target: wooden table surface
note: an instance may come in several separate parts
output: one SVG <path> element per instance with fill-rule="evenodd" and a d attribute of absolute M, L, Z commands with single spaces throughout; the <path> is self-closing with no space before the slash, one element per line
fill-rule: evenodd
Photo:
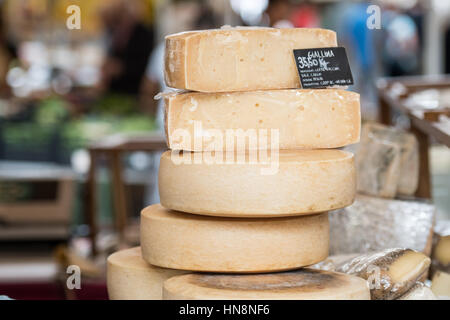
<path fill-rule="evenodd" d="M 379 118 L 380 122 L 390 126 L 392 119 L 392 114 L 394 110 L 406 115 L 410 120 L 411 125 L 410 130 L 417 138 L 419 145 L 420 162 L 419 169 L 419 186 L 415 196 L 423 198 L 431 198 L 431 182 L 429 160 L 429 151 L 430 137 L 440 143 L 450 147 L 450 132 L 449 123 L 443 123 L 439 121 L 434 121 L 429 119 L 439 120 L 439 115 L 448 116 L 449 109 L 443 108 L 439 108 L 433 111 L 424 110 L 420 110 L 407 105 L 406 98 L 412 94 L 423 90 L 434 89 L 450 89 L 450 76 L 415 76 L 409 77 L 381 78 L 377 83 L 377 87 L 379 96 L 380 110 Z M 429 112 L 435 113 L 430 117 L 427 116 Z"/>
<path fill-rule="evenodd" d="M 92 251 L 94 255 L 97 253 L 96 246 L 96 237 L 98 232 L 97 219 L 96 190 L 96 171 L 99 157 L 103 156 L 108 159 L 111 167 L 112 175 L 113 197 L 114 205 L 115 227 L 119 236 L 119 242 L 124 239 L 125 228 L 127 223 L 127 203 L 123 178 L 122 157 L 125 153 L 139 151 L 149 152 L 162 151 L 167 149 L 167 147 L 164 136 L 159 134 L 137 136 L 115 135 L 106 138 L 92 144 L 89 148 L 91 162 L 87 184 L 88 189 L 86 195 L 87 219 L 90 229 L 90 235 L 92 246 Z"/>

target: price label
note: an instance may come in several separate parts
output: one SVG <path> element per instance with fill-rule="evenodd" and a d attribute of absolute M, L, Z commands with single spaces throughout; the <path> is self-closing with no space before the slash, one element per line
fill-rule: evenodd
<path fill-rule="evenodd" d="M 354 83 L 345 49 L 344 47 L 330 47 L 328 48 L 294 49 L 293 51 L 302 87 L 306 89 L 319 88 L 323 88 L 335 86 L 346 86 L 351 85 Z"/>

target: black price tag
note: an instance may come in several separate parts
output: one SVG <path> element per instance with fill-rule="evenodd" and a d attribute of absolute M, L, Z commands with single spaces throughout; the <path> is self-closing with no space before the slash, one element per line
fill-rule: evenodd
<path fill-rule="evenodd" d="M 302 87 L 303 88 L 322 88 L 334 86 L 347 86 L 353 84 L 353 79 L 347 57 L 346 52 L 344 47 L 330 47 L 328 48 L 294 49 L 293 51 Z"/>

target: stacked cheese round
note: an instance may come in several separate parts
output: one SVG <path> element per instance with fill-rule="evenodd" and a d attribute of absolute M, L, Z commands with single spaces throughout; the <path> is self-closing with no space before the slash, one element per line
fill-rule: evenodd
<path fill-rule="evenodd" d="M 165 79 L 168 86 L 191 91 L 164 96 L 166 137 L 170 150 L 162 154 L 159 170 L 159 191 L 161 203 L 145 208 L 141 214 L 141 248 L 118 252 L 108 258 L 108 289 L 112 299 L 142 298 L 152 299 L 161 297 L 161 287 L 164 280 L 164 299 L 369 299 L 370 295 L 366 280 L 342 274 L 302 268 L 322 261 L 328 256 L 329 240 L 328 211 L 349 206 L 355 198 L 356 180 L 353 153 L 331 149 L 358 142 L 360 133 L 359 95 L 342 90 L 301 90 L 293 53 L 294 49 L 336 47 L 337 43 L 335 32 L 319 29 L 230 28 L 232 29 L 187 32 L 166 37 L 165 64 Z M 176 276 L 178 272 L 208 272 L 212 274 L 194 273 Z"/>
<path fill-rule="evenodd" d="M 185 32 L 166 36 L 165 65 L 165 79 L 167 86 L 176 88 L 196 91 L 209 92 L 246 91 L 266 89 L 299 88 L 300 83 L 293 54 L 293 49 L 337 47 L 336 33 L 330 30 L 314 28 L 271 28 L 237 27 L 235 28 L 219 29 Z"/>
<path fill-rule="evenodd" d="M 255 275 L 226 275 L 192 274 L 173 277 L 164 283 L 163 298 L 169 300 L 245 300 L 321 300 L 370 300 L 370 292 L 368 284 L 364 279 L 340 273 L 305 268 L 291 272 Z"/>
<path fill-rule="evenodd" d="M 107 285 L 109 298 L 112 300 L 158 300 L 162 299 L 162 290 L 163 282 L 173 276 L 185 274 L 185 271 L 179 270 L 166 269 L 153 266 L 144 261 L 141 256 L 141 247 L 136 247 L 119 251 L 109 256 L 107 260 Z"/>
<path fill-rule="evenodd" d="M 207 151 L 213 144 L 215 150 L 225 151 L 233 148 L 238 149 L 264 149 L 263 141 L 269 148 L 275 141 L 280 149 L 310 149 L 335 148 L 359 142 L 360 132 L 360 111 L 359 94 L 348 91 L 336 89 L 287 89 L 283 90 L 268 90 L 220 93 L 181 92 L 166 94 L 164 98 L 165 110 L 165 124 L 167 144 L 170 149 L 190 151 Z M 267 133 L 267 139 L 260 142 L 256 139 L 246 141 L 247 145 L 239 145 L 237 138 L 247 136 L 262 136 L 262 133 Z M 236 141 L 234 146 L 230 146 L 230 138 Z"/>
<path fill-rule="evenodd" d="M 328 257 L 329 237 L 328 213 L 306 216 L 262 219 L 258 218 L 247 219 L 243 218 L 224 218 L 189 214 L 173 211 L 165 208 L 160 205 L 153 205 L 143 210 L 141 216 L 141 244 L 143 257 L 148 263 L 166 268 L 199 271 L 218 272 L 270 272 L 293 269 L 313 264 Z"/>
<path fill-rule="evenodd" d="M 248 154 L 243 154 L 243 161 L 239 161 L 240 154 L 232 154 L 231 158 L 227 158 L 228 154 L 218 154 L 215 159 L 209 159 L 208 153 L 167 151 L 162 155 L 160 163 L 159 180 L 160 199 L 163 206 L 175 210 L 197 214 L 233 217 L 261 217 L 294 216 L 318 213 L 349 206 L 355 200 L 356 180 L 353 153 L 337 150 L 281 150 L 266 159 L 257 158 L 253 161 Z"/>

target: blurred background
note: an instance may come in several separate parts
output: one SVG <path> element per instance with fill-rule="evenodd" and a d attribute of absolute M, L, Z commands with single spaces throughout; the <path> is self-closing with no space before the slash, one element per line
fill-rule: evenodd
<path fill-rule="evenodd" d="M 119 247 L 138 242 L 139 213 L 144 206 L 159 202 L 157 190 L 157 172 L 160 152 L 165 149 L 160 101 L 153 98 L 157 93 L 166 90 L 163 80 L 164 35 L 187 30 L 217 28 L 223 26 L 324 27 L 337 31 L 339 44 L 346 47 L 355 83 L 350 89 L 360 93 L 363 121 L 376 121 L 387 115 L 392 127 L 409 130 L 411 119 L 398 110 L 382 113 L 380 91 L 390 91 L 390 98 L 404 98 L 406 85 L 381 78 L 399 77 L 425 83 L 447 84 L 450 71 L 450 0 L 381 0 L 377 1 L 297 0 L 0 0 L 0 293 L 16 299 L 105 299 L 104 266 L 106 255 Z M 429 191 L 419 196 L 433 199 L 439 219 L 450 219 L 450 152 L 440 136 L 429 135 L 426 152 L 428 156 Z M 419 102 L 427 106 L 438 104 L 446 110 L 438 120 L 448 140 L 449 130 L 450 85 L 437 91 L 431 87 L 417 93 Z M 66 278 L 65 265 L 78 264 L 87 278 L 81 291 L 69 291 L 63 284 Z M 381 24 L 379 30 L 366 27 L 368 5 L 377 5 L 381 10 Z M 78 5 L 81 15 L 81 29 L 69 29 L 66 22 L 73 12 L 66 12 L 69 5 Z"/>

